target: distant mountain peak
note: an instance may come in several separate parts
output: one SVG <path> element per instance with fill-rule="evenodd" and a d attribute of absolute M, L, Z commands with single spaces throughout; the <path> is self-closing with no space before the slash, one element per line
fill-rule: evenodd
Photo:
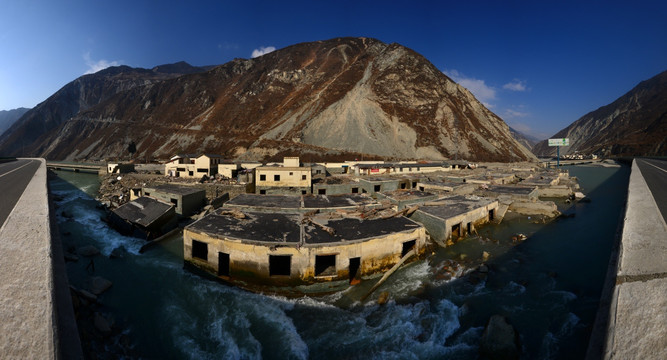
<path fill-rule="evenodd" d="M 149 85 L 123 87 L 121 78 L 97 78 L 98 83 L 89 89 L 109 87 L 109 91 L 68 117 L 59 116 L 59 124 L 33 140 L 36 153 L 53 159 L 97 159 L 122 155 L 130 142 L 135 141 L 139 157 L 167 157 L 174 153 L 216 153 L 230 158 L 264 160 L 291 154 L 307 155 L 309 159 L 347 159 L 357 157 L 393 159 L 468 159 L 474 161 L 512 161 L 535 160 L 531 152 L 512 138 L 508 125 L 477 101 L 471 93 L 455 83 L 419 54 L 398 44 L 386 44 L 373 38 L 336 38 L 292 45 L 253 59 L 236 59 L 206 72 L 200 72 L 158 80 L 144 80 L 176 71 L 183 73 L 193 67 L 183 62 L 161 65 L 129 78 Z M 11 148 L 10 143 L 0 141 L 0 150 Z M 92 97 L 95 92 L 86 92 L 75 97 Z"/>

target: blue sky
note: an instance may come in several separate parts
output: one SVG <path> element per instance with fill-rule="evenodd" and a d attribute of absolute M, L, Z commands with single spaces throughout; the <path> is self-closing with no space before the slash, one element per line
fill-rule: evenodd
<path fill-rule="evenodd" d="M 183 60 L 194 65 L 222 64 L 235 58 L 248 58 L 261 49 L 281 48 L 295 43 L 349 36 L 373 37 L 388 43 L 396 42 L 422 54 L 438 68 L 473 92 L 477 98 L 516 129 L 543 138 L 550 136 L 588 112 L 613 101 L 639 83 L 667 69 L 667 2 L 663 1 L 387 1 L 188 1 L 174 0 L 152 1 L 67 1 L 4 0 L 0 9 L 0 110 L 34 106 L 77 77 L 106 66 L 122 64 L 146 68 Z"/>

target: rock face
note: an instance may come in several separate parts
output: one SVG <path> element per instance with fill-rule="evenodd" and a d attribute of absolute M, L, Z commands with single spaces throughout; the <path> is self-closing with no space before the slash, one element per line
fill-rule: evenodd
<path fill-rule="evenodd" d="M 644 156 L 667 155 L 667 70 L 648 80 L 642 82 L 630 91 L 612 103 L 587 114 L 556 134 L 551 138 L 570 138 L 570 146 L 560 148 L 561 154 L 572 154 L 578 152 L 585 154 L 596 154 L 604 156 Z M 555 156 L 557 147 L 549 147 L 546 140 L 539 143 L 533 148 L 533 152 L 539 156 Z"/>
<path fill-rule="evenodd" d="M 129 155 L 126 150 L 131 142 L 136 143 L 136 157 L 168 157 L 176 152 L 213 153 L 244 160 L 276 160 L 287 154 L 297 154 L 310 161 L 364 156 L 393 159 L 466 159 L 474 161 L 514 161 L 535 160 L 534 155 L 512 138 L 508 125 L 477 101 L 469 91 L 455 83 L 419 54 L 398 44 L 386 44 L 370 38 L 338 38 L 332 40 L 298 44 L 252 59 L 238 59 L 204 72 L 181 76 L 116 92 L 108 98 L 54 127 L 33 143 L 33 154 L 53 159 L 82 160 Z M 0 151 L 17 150 L 6 142 L 0 143 Z"/>
<path fill-rule="evenodd" d="M 15 122 L 29 110 L 31 110 L 27 108 L 19 108 L 11 110 L 4 110 L 0 111 L 0 136 L 5 131 Z"/>

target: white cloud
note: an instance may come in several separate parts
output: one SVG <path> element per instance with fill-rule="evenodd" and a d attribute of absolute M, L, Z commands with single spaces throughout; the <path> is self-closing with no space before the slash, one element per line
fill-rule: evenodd
<path fill-rule="evenodd" d="M 511 109 L 506 109 L 504 114 L 506 118 L 521 118 L 529 116 L 530 114 L 526 112 L 523 112 Z"/>
<path fill-rule="evenodd" d="M 267 54 L 276 50 L 277 49 L 273 46 L 270 46 L 266 47 L 261 47 L 258 49 L 253 50 L 251 57 L 254 58 Z"/>
<path fill-rule="evenodd" d="M 481 102 L 488 108 L 492 108 L 494 106 L 488 102 L 496 99 L 496 89 L 487 85 L 484 80 L 467 77 L 458 71 L 453 69 L 451 70 L 444 70 L 444 73 L 456 82 L 470 91 Z"/>
<path fill-rule="evenodd" d="M 515 79 L 510 82 L 504 85 L 503 84 L 503 89 L 514 91 L 522 92 L 527 90 L 526 83 L 525 81 L 517 80 L 519 79 Z"/>
<path fill-rule="evenodd" d="M 91 59 L 89 51 L 82 56 L 88 68 L 84 74 L 91 74 L 107 68 L 113 66 L 117 66 L 121 65 L 121 61 L 109 61 L 104 59 L 95 61 Z"/>

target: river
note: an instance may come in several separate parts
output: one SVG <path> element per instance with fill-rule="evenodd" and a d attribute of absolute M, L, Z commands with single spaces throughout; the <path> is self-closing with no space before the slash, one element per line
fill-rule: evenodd
<path fill-rule="evenodd" d="M 132 349 L 125 357 L 173 359 L 439 359 L 475 359 L 478 355 L 479 342 L 486 322 L 494 314 L 504 315 L 520 334 L 522 357 L 548 359 L 584 358 L 594 321 L 612 247 L 626 198 L 630 168 L 569 167 L 570 175 L 578 177 L 582 189 L 591 201 L 572 205 L 557 203 L 564 213 L 577 215 L 541 225 L 526 217 L 482 227 L 479 236 L 468 238 L 399 270 L 363 304 L 358 295 L 373 284 L 367 280 L 359 286 L 322 297 L 287 298 L 252 293 L 203 278 L 183 269 L 182 237 L 176 235 L 140 255 L 141 240 L 119 235 L 100 219 L 104 214 L 94 199 L 99 187 L 98 176 L 60 171 L 50 183 L 51 192 L 58 196 L 56 211 L 64 250 L 72 250 L 92 244 L 102 252 L 94 258 L 94 273 L 87 257 L 66 264 L 71 286 L 86 289 L 90 276 L 100 276 L 113 281 L 113 286 L 100 296 L 98 311 L 113 322 L 114 332 L 107 341 L 106 352 L 123 355 L 114 343 L 123 342 Z M 460 275 L 451 279 L 442 278 L 440 269 L 451 258 L 469 268 L 481 263 L 484 250 L 491 255 L 486 276 Z M 383 292 L 389 293 L 389 302 L 377 305 L 377 296 Z M 519 243 L 511 240 L 512 235 L 521 232 L 529 238 Z M 115 248 L 122 249 L 120 258 L 108 257 Z"/>

